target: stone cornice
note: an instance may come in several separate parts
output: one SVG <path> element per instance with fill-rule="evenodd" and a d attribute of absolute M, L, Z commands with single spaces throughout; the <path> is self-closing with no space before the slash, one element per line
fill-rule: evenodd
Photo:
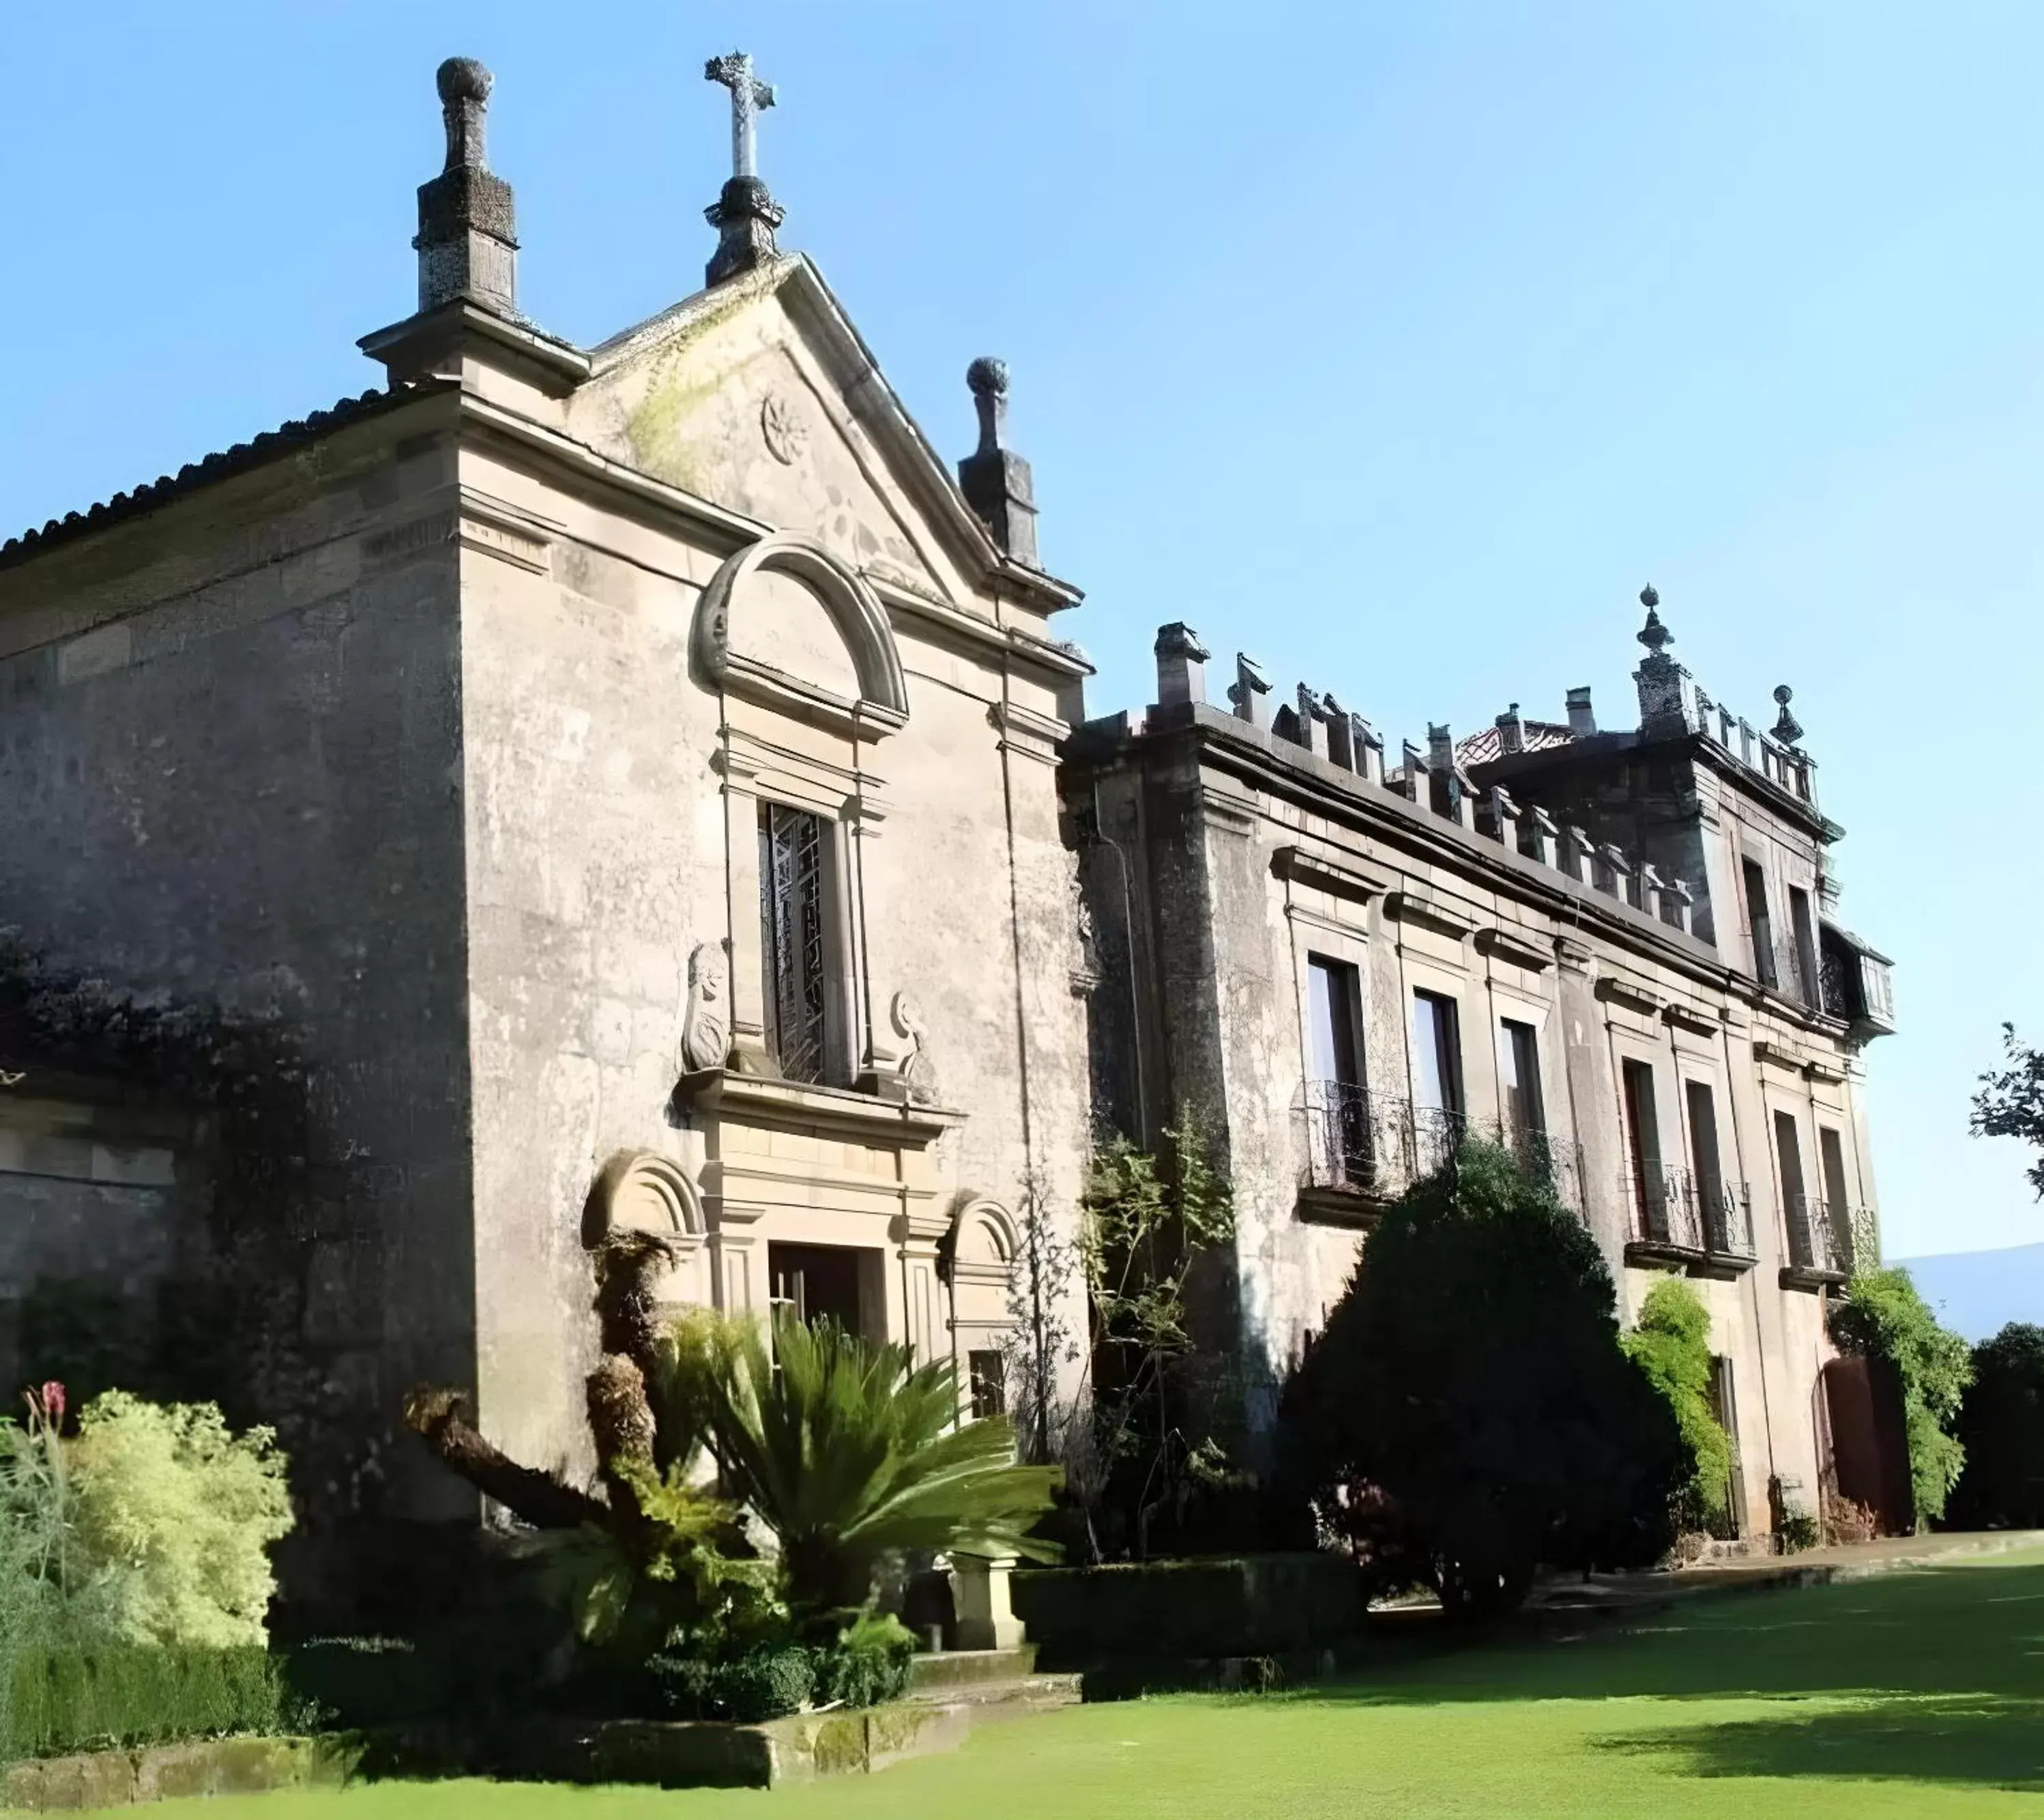
<path fill-rule="evenodd" d="M 1493 840 L 1299 748 L 1279 749 L 1284 743 L 1207 703 L 1152 710 L 1139 731 L 1119 716 L 1082 726 L 1068 744 L 1068 756 L 1078 765 L 1107 758 L 1114 751 L 1183 741 L 1197 748 L 1201 763 L 1371 837 L 1388 839 L 1415 850 L 1421 859 L 1461 871 L 1566 925 L 1620 946 L 1644 952 L 1720 994 L 1746 992 L 1752 985 L 1708 944 Z"/>

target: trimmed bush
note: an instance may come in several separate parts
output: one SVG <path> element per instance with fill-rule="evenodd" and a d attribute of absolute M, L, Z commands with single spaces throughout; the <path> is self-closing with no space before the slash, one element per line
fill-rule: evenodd
<path fill-rule="evenodd" d="M 1331 1552 L 1300 1552 L 1186 1561 L 1123 1564 L 1017 1572 L 1011 1584 L 1014 1608 L 1039 1651 L 1039 1665 L 1055 1670 L 1089 1669 L 1122 1658 L 1175 1659 L 1274 1656 L 1322 1649 L 1352 1637 L 1363 1620 L 1363 1577 L 1350 1558 Z"/>
<path fill-rule="evenodd" d="M 289 1703 L 279 1667 L 262 1648 L 159 1648 L 116 1645 L 89 1651 L 29 1650 L 15 1656 L 5 1734 L 0 1736 L 0 1761 L 284 1729 Z"/>
<path fill-rule="evenodd" d="M 1362 1253 L 1355 1277 L 1285 1392 L 1281 1443 L 1319 1519 L 1365 1553 L 1384 1585 L 1431 1584 L 1452 1613 L 1504 1609 L 1523 1599 L 1538 1566 L 1622 1568 L 1650 1564 L 1674 1541 L 1673 1504 L 1694 1464 L 1666 1401 L 1620 1347 L 1613 1282 L 1596 1243 L 1580 1221 L 1500 1146 L 1471 1142 L 1389 1208 Z"/>

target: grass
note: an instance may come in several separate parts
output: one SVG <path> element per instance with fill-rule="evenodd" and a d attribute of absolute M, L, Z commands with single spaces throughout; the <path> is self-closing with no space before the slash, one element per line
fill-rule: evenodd
<path fill-rule="evenodd" d="M 770 1793 L 403 1784 L 206 1803 L 207 1819 L 340 1820 L 437 1820 L 486 1812 L 499 1820 L 897 1820 L 901 1814 L 996 1820 L 1112 1815 L 1114 1820 L 1322 1820 L 1653 1816 L 1654 1820 L 1763 1820 L 1769 1816 L 2044 1816 L 2044 1553 L 2011 1555 L 1837 1588 L 1729 1596 L 1574 1641 L 1397 1648 L 1371 1672 L 1339 1684 L 1256 1699 L 1181 1697 L 1093 1707 L 986 1728 L 958 1755 L 911 1762 L 877 1776 Z"/>

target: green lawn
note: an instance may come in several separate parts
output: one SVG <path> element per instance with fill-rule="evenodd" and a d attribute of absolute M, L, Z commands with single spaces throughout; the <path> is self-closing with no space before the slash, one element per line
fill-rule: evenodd
<path fill-rule="evenodd" d="M 870 1820 L 958 1815 L 974 1820 L 1208 1820 L 1576 1817 L 1928 1816 L 2044 1813 L 2044 1553 L 2033 1552 L 1824 1590 L 1730 1596 L 1579 1641 L 1400 1652 L 1374 1672 L 1341 1684 L 1260 1699 L 1183 1697 L 1090 1707 L 986 1728 L 958 1755 L 911 1762 L 879 1775 L 774 1793 L 385 1784 L 336 1793 L 208 1803 L 206 1819 L 382 1820 L 386 1816 L 487 1816 L 489 1820 L 616 1820 L 655 1813 L 676 1820 Z"/>

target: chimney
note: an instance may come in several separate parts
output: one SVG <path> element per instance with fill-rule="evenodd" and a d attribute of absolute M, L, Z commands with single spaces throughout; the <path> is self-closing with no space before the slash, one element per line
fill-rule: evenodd
<path fill-rule="evenodd" d="M 1496 717 L 1495 724 L 1498 732 L 1500 752 L 1504 754 L 1516 754 L 1524 751 L 1523 723 L 1520 713 L 1519 703 L 1510 704 L 1508 712 Z"/>
<path fill-rule="evenodd" d="M 1159 706 L 1204 702 L 1204 663 L 1210 655 L 1191 628 L 1179 621 L 1159 628 L 1154 647 L 1157 666 L 1157 703 Z"/>
<path fill-rule="evenodd" d="M 418 254 L 418 309 L 421 313 L 460 299 L 506 317 L 516 317 L 516 237 L 512 186 L 486 167 L 484 117 L 494 78 L 486 67 L 472 58 L 450 58 L 440 66 L 436 77 L 447 133 L 446 162 L 442 173 L 417 190 L 419 231 L 413 244 Z"/>
<path fill-rule="evenodd" d="M 1566 697 L 1568 724 L 1572 735 L 1579 739 L 1593 735 L 1597 731 L 1591 701 L 1592 690 L 1588 685 L 1568 689 Z"/>
<path fill-rule="evenodd" d="M 966 377 L 979 417 L 979 444 L 974 453 L 959 463 L 959 483 L 967 501 L 1006 555 L 1032 567 L 1038 566 L 1033 486 L 1029 463 L 1003 445 L 1009 375 L 1004 361 L 984 355 L 971 362 Z"/>

